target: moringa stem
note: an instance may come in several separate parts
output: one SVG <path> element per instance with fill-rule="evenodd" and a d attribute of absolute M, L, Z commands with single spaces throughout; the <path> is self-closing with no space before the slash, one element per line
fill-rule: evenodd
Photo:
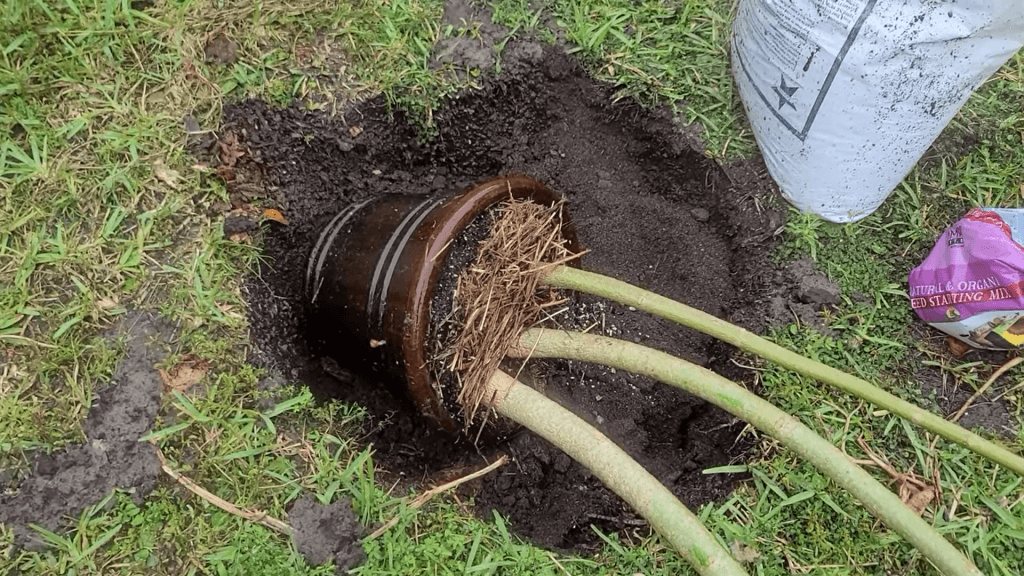
<path fill-rule="evenodd" d="M 652 475 L 609 439 L 570 411 L 497 369 L 488 383 L 491 390 L 484 397 L 493 398 L 491 405 L 497 412 L 528 428 L 551 442 L 588 469 L 643 517 L 703 576 L 747 576 L 746 572 L 715 539 L 695 515 Z"/>
<path fill-rule="evenodd" d="M 795 418 L 737 384 L 715 373 L 663 352 L 635 344 L 603 336 L 537 328 L 526 331 L 509 356 L 561 358 L 601 364 L 648 376 L 677 387 L 708 401 L 733 414 L 780 441 L 852 494 L 871 512 L 912 544 L 947 576 L 981 575 L 980 570 L 965 556 L 889 490 L 857 465 L 846 455 Z"/>
<path fill-rule="evenodd" d="M 810 378 L 826 383 L 887 410 L 948 440 L 961 445 L 1024 477 L 1024 459 L 996 443 L 988 440 L 913 404 L 899 398 L 864 380 L 795 353 L 743 329 L 706 313 L 670 299 L 610 277 L 565 266 L 559 266 L 552 270 L 542 281 L 548 285 L 588 293 L 640 309 L 720 339 L 741 349 L 757 355 Z"/>

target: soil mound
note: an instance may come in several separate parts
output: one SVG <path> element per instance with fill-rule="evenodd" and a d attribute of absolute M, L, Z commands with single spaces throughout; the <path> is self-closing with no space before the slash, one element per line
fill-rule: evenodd
<path fill-rule="evenodd" d="M 296 548 L 310 564 L 318 565 L 333 560 L 339 575 L 348 574 L 348 570 L 359 564 L 365 559 L 365 554 L 359 544 L 358 535 L 363 531 L 355 517 L 349 500 L 340 500 L 328 505 L 321 504 L 309 496 L 305 496 L 294 503 L 288 515 Z"/>
<path fill-rule="evenodd" d="M 128 336 L 128 354 L 117 369 L 113 383 L 98 391 L 83 426 L 88 442 L 49 454 L 42 454 L 37 458 L 31 474 L 12 495 L 0 495 L 0 522 L 12 525 L 19 545 L 35 548 L 45 544 L 28 524 L 37 524 L 51 531 L 59 529 L 66 517 L 77 517 L 85 508 L 98 502 L 115 488 L 135 488 L 134 497 L 140 501 L 155 485 L 160 469 L 155 447 L 137 440 L 152 427 L 159 405 L 161 381 L 153 365 L 166 354 L 167 343 L 173 338 L 173 329 L 158 317 L 132 311 L 110 332 L 111 337 Z"/>
<path fill-rule="evenodd" d="M 307 256 L 321 229 L 343 206 L 380 194 L 421 194 L 459 189 L 497 174 L 524 173 L 565 195 L 584 248 L 583 266 L 651 289 L 756 331 L 762 329 L 764 282 L 771 277 L 768 245 L 781 215 L 756 209 L 749 196 L 765 193 L 752 177 L 750 189 L 732 184 L 723 170 L 689 145 L 690 138 L 663 112 L 645 110 L 630 101 L 614 102 L 614 87 L 595 82 L 569 57 L 553 48 L 527 42 L 511 42 L 505 49 L 504 72 L 483 89 L 466 94 L 433 115 L 439 135 L 422 145 L 414 128 L 399 115 L 390 119 L 381 100 L 367 101 L 338 118 L 294 108 L 277 110 L 255 100 L 227 108 L 222 138 L 237 138 L 247 152 L 233 168 L 240 181 L 257 183 L 284 211 L 291 224 L 268 223 L 263 238 L 265 259 L 258 274 L 247 283 L 255 361 L 291 380 L 308 383 L 320 397 L 360 402 L 371 410 L 366 439 L 374 444 L 377 464 L 405 486 L 447 478 L 505 452 L 513 461 L 494 474 L 463 486 L 474 495 L 478 512 L 487 517 L 494 507 L 510 518 L 516 530 L 543 545 L 586 550 L 599 542 L 590 525 L 607 532 L 647 528 L 590 474 L 542 440 L 524 431 L 495 444 L 483 445 L 444 432 L 410 412 L 410 407 L 378 384 L 349 373 L 343 363 L 323 361 L 310 350 L 303 337 L 302 282 Z M 641 377 L 568 361 L 536 364 L 525 377 L 542 383 L 547 393 L 608 433 L 691 507 L 729 494 L 739 476 L 726 474 L 703 475 L 701 470 L 741 460 L 749 445 L 736 437 L 744 426 L 710 404 Z M 656 347 L 742 381 L 747 375 L 730 361 L 731 349 L 705 336 L 616 305 L 581 297 L 565 322 Z"/>

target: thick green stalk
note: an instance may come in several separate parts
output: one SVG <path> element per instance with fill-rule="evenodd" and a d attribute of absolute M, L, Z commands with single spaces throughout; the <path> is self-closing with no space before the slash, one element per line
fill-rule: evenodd
<path fill-rule="evenodd" d="M 795 418 L 735 383 L 710 371 L 663 352 L 608 337 L 546 329 L 531 329 L 524 334 L 518 346 L 509 355 L 562 358 L 597 363 L 648 376 L 677 387 L 706 400 L 733 414 L 780 441 L 854 495 L 867 509 L 911 543 L 947 576 L 981 575 L 980 570 L 894 494 L 857 465 L 846 455 Z"/>
<path fill-rule="evenodd" d="M 831 385 L 887 410 L 948 440 L 959 444 L 1024 477 L 1024 459 L 998 444 L 983 438 L 943 418 L 895 396 L 864 380 L 802 356 L 766 340 L 748 331 L 696 309 L 621 281 L 598 274 L 563 266 L 554 269 L 544 280 L 546 284 L 592 294 L 640 309 L 712 336 L 806 376 Z"/>
<path fill-rule="evenodd" d="M 747 576 L 746 572 L 713 537 L 701 523 L 671 492 L 620 448 L 597 430 L 568 410 L 527 386 L 523 385 L 501 371 L 496 371 L 490 382 L 492 389 L 498 392 L 492 406 L 501 414 L 532 430 L 554 444 L 588 469 L 643 517 L 703 576 Z"/>

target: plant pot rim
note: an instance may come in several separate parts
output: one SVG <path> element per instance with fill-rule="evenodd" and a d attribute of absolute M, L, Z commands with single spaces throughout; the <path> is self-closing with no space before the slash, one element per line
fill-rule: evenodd
<path fill-rule="evenodd" d="M 425 221 L 433 222 L 434 226 L 428 233 L 425 249 L 412 285 L 406 296 L 405 306 L 409 319 L 402 341 L 405 357 L 409 393 L 418 407 L 449 430 L 458 430 L 456 418 L 444 407 L 432 376 L 427 368 L 428 359 L 426 343 L 431 323 L 431 306 L 441 271 L 445 263 L 445 252 L 452 243 L 478 215 L 505 200 L 512 199 L 528 199 L 549 207 L 562 200 L 562 196 L 529 176 L 515 174 L 490 178 L 457 193 L 449 200 L 436 207 Z M 562 230 L 569 252 L 581 253 L 576 232 L 566 212 L 562 215 Z"/>

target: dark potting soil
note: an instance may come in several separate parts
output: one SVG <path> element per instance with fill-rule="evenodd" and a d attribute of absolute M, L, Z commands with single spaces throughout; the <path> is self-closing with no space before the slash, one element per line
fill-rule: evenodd
<path fill-rule="evenodd" d="M 525 173 L 564 195 L 586 253 L 582 266 L 640 285 L 756 331 L 763 329 L 765 284 L 773 275 L 768 256 L 771 240 L 783 217 L 754 201 L 766 191 L 745 166 L 737 172 L 747 187 L 734 185 L 724 171 L 689 145 L 692 138 L 676 127 L 666 112 L 645 110 L 631 101 L 613 102 L 614 87 L 596 82 L 556 48 L 515 40 L 504 49 L 504 74 L 433 113 L 438 135 L 425 145 L 401 115 L 390 119 L 380 99 L 365 102 L 338 118 L 294 108 L 276 109 L 256 100 L 226 108 L 222 137 L 236 136 L 247 152 L 234 167 L 235 175 L 264 185 L 267 197 L 278 198 L 290 225 L 266 224 L 262 238 L 266 260 L 246 287 L 254 347 L 252 360 L 289 380 L 307 383 L 320 398 L 360 402 L 370 410 L 366 439 L 374 445 L 377 466 L 402 489 L 449 479 L 506 453 L 511 463 L 461 489 L 474 495 L 477 512 L 487 518 L 497 508 L 520 533 L 545 546 L 585 550 L 600 543 L 590 524 L 604 531 L 647 531 L 642 522 L 594 477 L 548 443 L 525 431 L 494 444 L 482 444 L 444 431 L 413 413 L 409 402 L 389 395 L 383 386 L 346 371 L 343 352 L 339 362 L 323 360 L 311 352 L 303 337 L 302 279 L 307 256 L 322 226 L 349 203 L 382 194 L 422 194 L 456 190 L 501 173 Z M 741 477 L 729 474 L 704 475 L 701 470 L 742 460 L 750 444 L 737 436 L 744 426 L 719 409 L 672 388 L 633 375 L 574 362 L 553 361 L 534 364 L 521 376 L 602 429 L 691 507 L 727 495 Z M 731 361 L 732 349 L 703 335 L 614 304 L 581 296 L 564 322 L 653 346 L 742 381 L 749 376 Z"/>

